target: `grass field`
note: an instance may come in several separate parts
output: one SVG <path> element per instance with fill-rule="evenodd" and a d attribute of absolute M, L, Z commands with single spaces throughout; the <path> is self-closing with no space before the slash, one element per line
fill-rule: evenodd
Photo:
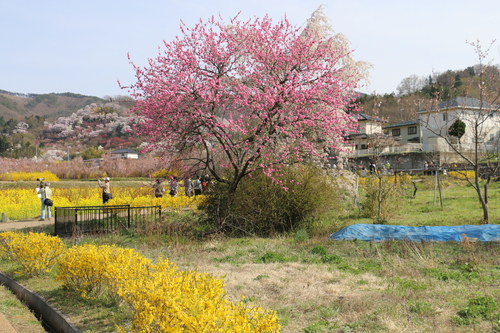
<path fill-rule="evenodd" d="M 181 269 L 205 272 L 224 277 L 228 298 L 237 301 L 242 296 L 265 308 L 277 311 L 283 327 L 282 332 L 320 333 L 325 332 L 500 332 L 500 312 L 498 304 L 500 300 L 500 243 L 449 243 L 389 241 L 377 243 L 354 241 L 330 241 L 328 236 L 342 227 L 353 223 L 374 223 L 369 219 L 361 217 L 358 209 L 352 208 L 318 224 L 313 230 L 298 230 L 289 235 L 272 238 L 232 238 L 215 237 L 201 241 L 178 235 L 151 235 L 138 237 L 130 234 L 115 234 L 97 238 L 88 236 L 80 239 L 67 239 L 68 243 L 116 244 L 120 246 L 133 248 L 151 258 L 165 257 L 177 264 Z M 474 190 L 468 184 L 449 179 L 442 180 L 440 194 L 433 178 L 427 177 L 417 183 L 418 190 L 414 199 L 411 195 L 401 195 L 399 208 L 387 224 L 417 226 L 481 224 L 482 211 Z M 130 311 L 125 307 L 105 299 L 81 300 L 77 294 L 69 294 L 49 276 L 40 278 L 21 279 L 20 282 L 39 293 L 72 319 L 83 332 L 115 332 L 115 322 L 123 325 L 130 321 Z M 493 183 L 490 190 L 490 223 L 498 223 L 500 202 L 498 183 Z M 17 267 L 5 261 L 0 261 L 0 270 L 13 275 Z M 188 212 L 177 219 L 189 222 Z"/>

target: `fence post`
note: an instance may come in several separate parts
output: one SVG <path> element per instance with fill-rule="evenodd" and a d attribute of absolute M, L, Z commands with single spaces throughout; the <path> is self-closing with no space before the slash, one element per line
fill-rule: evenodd
<path fill-rule="evenodd" d="M 54 235 L 58 235 L 58 227 L 57 229 L 58 221 L 58 211 L 57 207 L 54 207 Z"/>
<path fill-rule="evenodd" d="M 129 230 L 131 226 L 131 219 L 130 212 L 131 214 L 130 207 L 131 206 L 128 206 L 127 211 L 128 211 L 127 218 L 127 226 Z"/>

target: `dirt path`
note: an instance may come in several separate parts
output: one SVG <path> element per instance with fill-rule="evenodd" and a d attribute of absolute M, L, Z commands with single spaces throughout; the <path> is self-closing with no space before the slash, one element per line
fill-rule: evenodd
<path fill-rule="evenodd" d="M 1 312 L 0 315 L 0 333 L 15 333 L 17 332 L 7 319 L 5 317 Z"/>
<path fill-rule="evenodd" d="M 54 224 L 54 220 L 53 218 L 51 219 L 45 219 L 45 221 L 38 221 L 37 219 L 18 221 L 4 222 L 0 222 L 0 232 L 5 231 L 9 231 L 13 230 L 33 227 L 37 227 L 47 225 L 52 225 Z"/>

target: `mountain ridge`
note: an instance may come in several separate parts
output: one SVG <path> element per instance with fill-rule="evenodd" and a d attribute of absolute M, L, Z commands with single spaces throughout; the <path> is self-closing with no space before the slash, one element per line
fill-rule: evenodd
<path fill-rule="evenodd" d="M 82 95 L 74 93 L 58 93 L 38 94 L 10 92 L 5 90 L 0 90 L 0 115 L 4 120 L 17 119 L 32 116 L 39 116 L 47 119 L 70 115 L 73 112 L 90 104 L 95 103 L 105 102 L 105 100 L 98 97 Z"/>

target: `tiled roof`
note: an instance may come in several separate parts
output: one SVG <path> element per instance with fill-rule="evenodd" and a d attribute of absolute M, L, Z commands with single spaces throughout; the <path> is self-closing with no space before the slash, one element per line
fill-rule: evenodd
<path fill-rule="evenodd" d="M 408 120 L 400 122 L 383 127 L 384 129 L 398 127 L 409 126 L 413 125 L 417 125 L 421 122 L 420 121 L 419 119 L 415 119 L 411 120 Z"/>
<path fill-rule="evenodd" d="M 478 108 L 482 107 L 488 109 L 495 109 L 500 107 L 500 105 L 491 103 L 474 98 L 466 97 L 456 97 L 448 101 L 444 101 L 436 105 L 431 108 L 433 111 L 454 108 L 460 108 L 458 107 L 466 108 L 464 107 L 473 108 Z M 429 111 L 429 109 L 423 109 L 418 112 L 424 112 Z"/>
<path fill-rule="evenodd" d="M 379 118 L 375 117 L 360 113 L 361 114 L 352 114 L 353 118 L 358 121 L 371 121 L 382 122 L 386 122 L 386 121 Z"/>
<path fill-rule="evenodd" d="M 123 154 L 127 153 L 134 154 L 139 154 L 138 152 L 127 148 L 122 148 L 124 149 L 118 149 L 111 151 L 111 154 Z"/>

